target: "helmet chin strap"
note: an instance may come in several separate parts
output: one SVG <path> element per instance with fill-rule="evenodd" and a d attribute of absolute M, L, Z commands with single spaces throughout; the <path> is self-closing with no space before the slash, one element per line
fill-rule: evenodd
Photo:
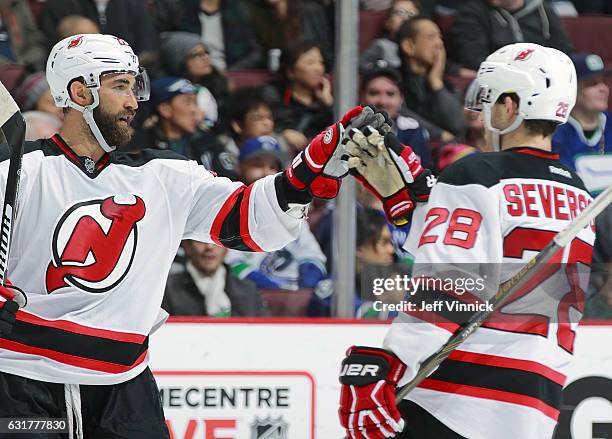
<path fill-rule="evenodd" d="M 99 104 L 99 94 L 97 89 L 93 88 L 91 90 L 94 99 L 93 103 L 87 106 L 81 106 L 75 103 L 69 98 L 67 103 L 69 107 L 81 112 L 94 137 L 105 152 L 111 152 L 116 149 L 116 146 L 111 146 L 107 143 L 97 125 L 94 119 L 93 111 Z"/>
<path fill-rule="evenodd" d="M 493 151 L 499 151 L 501 148 L 501 136 L 509 133 L 517 129 L 521 124 L 524 120 L 523 115 L 519 113 L 516 117 L 512 124 L 511 124 L 505 129 L 501 130 L 492 126 L 491 117 L 491 106 L 485 105 L 483 107 L 485 127 L 491 134 L 492 147 Z"/>

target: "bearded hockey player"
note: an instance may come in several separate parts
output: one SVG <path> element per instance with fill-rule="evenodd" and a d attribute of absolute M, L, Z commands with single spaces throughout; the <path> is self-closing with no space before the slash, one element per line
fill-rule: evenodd
<path fill-rule="evenodd" d="M 173 153 L 149 150 L 128 154 L 119 149 L 130 141 L 130 125 L 140 102 L 149 98 L 149 82 L 129 44 L 115 36 L 94 34 L 71 37 L 56 44 L 49 55 L 46 74 L 56 105 L 64 109 L 66 120 L 60 133 L 49 139 L 28 143 L 24 154 L 16 220 L 8 269 L 12 282 L 27 292 L 28 306 L 18 311 L 13 325 L 7 312 L 14 308 L 13 301 L 5 302 L 0 329 L 0 418 L 28 417 L 69 419 L 70 437 L 148 439 L 169 438 L 155 381 L 148 367 L 148 337 L 168 316 L 160 307 L 170 265 L 182 239 L 190 239 L 246 251 L 270 251 L 278 249 L 297 237 L 312 197 L 333 198 L 338 192 L 341 177 L 349 170 L 339 159 L 343 148 L 338 145 L 345 127 L 372 124 L 384 129 L 385 117 L 369 108 L 353 108 L 342 120 L 314 139 L 286 172 L 266 177 L 249 186 L 212 175 L 194 162 Z M 4 192 L 8 163 L 6 159 L 0 166 L 0 189 Z"/>
<path fill-rule="evenodd" d="M 340 420 L 349 438 L 482 439 L 551 438 L 559 416 L 561 397 L 573 352 L 575 320 L 569 317 L 582 312 L 585 284 L 574 268 L 590 264 L 594 230 L 588 226 L 564 249 L 531 288 L 516 295 L 466 340 L 427 378 L 397 406 L 395 400 L 396 386 L 404 385 L 414 378 L 421 364 L 447 341 L 468 317 L 448 311 L 455 305 L 475 299 L 452 290 L 418 291 L 411 298 L 420 306 L 397 315 L 384 341 L 384 348 L 352 346 L 341 368 Z M 440 264 L 470 264 L 498 273 L 490 296 L 592 201 L 581 180 L 551 153 L 551 137 L 557 125 L 566 122 L 576 98 L 576 72 L 570 59 L 559 50 L 523 43 L 502 47 L 480 65 L 475 93 L 466 101 L 470 109 L 482 112 L 489 144 L 499 151 L 476 155 L 458 161 L 443 172 L 431 192 L 427 203 L 421 203 L 414 211 L 412 228 L 406 246 L 415 256 L 414 276 L 429 275 Z M 401 190 L 399 183 L 392 187 L 390 181 L 406 181 L 405 189 L 413 193 L 411 181 L 422 172 L 408 148 L 400 146 L 389 133 L 384 138 L 373 129 L 349 132 L 349 161 L 361 180 L 384 198 Z M 382 169 L 388 176 L 397 178 L 380 179 Z M 378 163 L 392 163 L 383 169 Z M 426 306 L 441 301 L 441 306 Z"/>

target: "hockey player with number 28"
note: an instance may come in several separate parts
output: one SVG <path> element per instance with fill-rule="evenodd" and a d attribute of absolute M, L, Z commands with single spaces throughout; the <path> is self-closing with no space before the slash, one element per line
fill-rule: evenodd
<path fill-rule="evenodd" d="M 0 417 L 68 418 L 69 437 L 144 439 L 169 438 L 157 388 L 148 366 L 148 337 L 168 316 L 160 307 L 170 266 L 182 239 L 190 239 L 247 251 L 269 251 L 279 249 L 297 237 L 312 197 L 332 198 L 337 195 L 342 178 L 348 171 L 340 144 L 345 128 L 373 124 L 382 129 L 389 129 L 384 116 L 368 107 L 351 109 L 342 120 L 315 137 L 285 172 L 264 178 L 248 186 L 212 175 L 201 166 L 174 153 L 143 149 L 137 153 L 124 153 L 119 149 L 130 141 L 130 124 L 141 101 L 148 99 L 149 81 L 128 43 L 111 35 L 94 34 L 73 36 L 54 45 L 48 60 L 47 77 L 56 105 L 65 109 L 65 123 L 59 134 L 49 139 L 26 143 L 8 272 L 13 284 L 22 288 L 28 297 L 28 306 L 17 311 L 13 325 L 6 311 L 15 308 L 3 306 L 0 340 Z M 0 163 L 0 185 L 6 185 L 7 160 Z"/>
<path fill-rule="evenodd" d="M 340 420 L 349 438 L 480 439 L 551 438 L 559 416 L 561 397 L 573 352 L 577 316 L 583 311 L 585 277 L 577 276 L 577 267 L 589 266 L 595 230 L 586 226 L 545 271 L 534 288 L 514 295 L 445 360 L 396 406 L 396 387 L 410 382 L 426 359 L 436 352 L 467 319 L 438 306 L 400 313 L 389 328 L 382 348 L 354 346 L 349 349 L 341 367 Z M 509 279 L 592 201 L 580 178 L 560 163 L 556 154 L 551 153 L 551 137 L 557 125 L 566 122 L 576 98 L 576 72 L 570 59 L 560 51 L 526 42 L 502 47 L 480 65 L 474 95 L 466 97 L 467 108 L 483 113 L 488 142 L 497 152 L 474 155 L 458 161 L 443 172 L 432 189 L 427 203 L 420 203 L 413 212 L 411 232 L 405 247 L 415 255 L 414 277 L 435 270 L 436 264 L 473 264 L 484 269 L 498 267 L 494 288 Z M 371 189 L 380 188 L 380 174 L 392 168 L 411 173 L 416 167 L 401 166 L 400 158 L 411 156 L 406 148 L 399 153 L 390 133 L 384 139 L 375 129 L 351 130 L 347 147 L 350 166 Z M 416 302 L 442 300 L 447 304 L 469 301 L 471 297 L 448 291 L 416 291 Z M 547 307 L 538 308 L 542 296 Z M 391 162 L 392 167 L 378 165 Z"/>

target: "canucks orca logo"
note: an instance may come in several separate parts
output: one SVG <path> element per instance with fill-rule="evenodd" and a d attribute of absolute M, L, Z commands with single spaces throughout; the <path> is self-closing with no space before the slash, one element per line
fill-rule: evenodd
<path fill-rule="evenodd" d="M 143 200 L 139 196 L 128 195 L 111 197 L 78 203 L 68 209 L 59 220 L 52 237 L 52 260 L 47 267 L 46 276 L 46 286 L 48 293 L 72 285 L 89 292 L 102 293 L 115 287 L 125 276 L 129 270 L 135 254 L 138 234 L 137 223 L 144 217 L 146 210 Z"/>

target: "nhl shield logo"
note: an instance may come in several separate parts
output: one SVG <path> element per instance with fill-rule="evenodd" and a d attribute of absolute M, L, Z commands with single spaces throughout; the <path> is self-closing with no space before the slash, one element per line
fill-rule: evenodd
<path fill-rule="evenodd" d="M 92 173 L 95 171 L 95 162 L 90 158 L 85 158 L 84 163 L 85 168 L 87 172 L 91 174 Z"/>
<path fill-rule="evenodd" d="M 268 417 L 261 419 L 257 416 L 251 426 L 251 439 L 288 439 L 287 433 L 288 423 L 280 416 L 277 418 L 273 418 L 269 416 Z"/>

